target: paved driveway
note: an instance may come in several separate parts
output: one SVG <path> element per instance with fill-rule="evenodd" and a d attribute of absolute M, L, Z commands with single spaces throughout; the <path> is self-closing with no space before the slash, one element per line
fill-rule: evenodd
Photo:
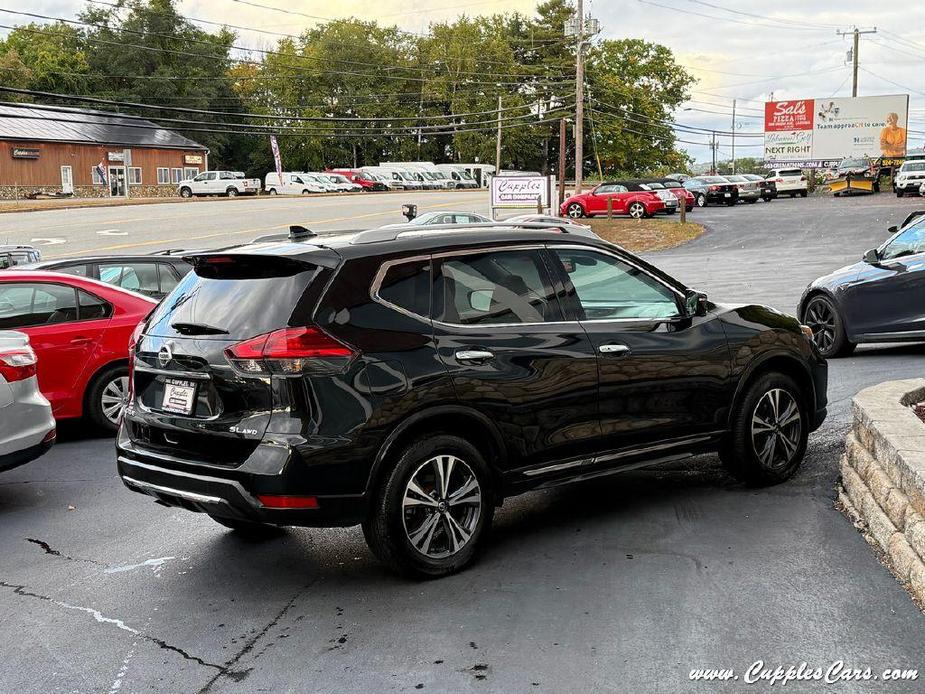
<path fill-rule="evenodd" d="M 364 691 L 585 692 L 769 691 L 767 685 L 689 683 L 688 672 L 695 668 L 735 668 L 738 674 L 759 658 L 771 666 L 843 660 L 853 667 L 925 669 L 925 620 L 851 525 L 833 507 L 836 466 L 848 420 L 849 397 L 861 387 L 884 379 L 922 375 L 925 347 L 859 349 L 854 357 L 831 363 L 832 416 L 811 441 L 806 465 L 790 483 L 763 490 L 745 489 L 722 475 L 715 457 L 522 496 L 505 503 L 482 561 L 461 575 L 426 583 L 400 581 L 372 559 L 358 530 L 292 530 L 269 542 L 251 543 L 235 538 L 206 518 L 162 507 L 125 490 L 115 477 L 111 440 L 86 438 L 74 427 L 65 427 L 63 441 L 46 458 L 0 477 L 0 691 L 34 692 L 261 691 L 335 692 Z M 695 211 L 710 233 L 686 247 L 650 258 L 717 300 L 761 301 L 791 311 L 805 283 L 830 268 L 852 261 L 918 203 L 884 196 L 875 199 L 799 200 Z M 834 691 L 922 691 L 922 682 L 893 685 L 857 683 L 827 689 Z M 817 691 L 825 687 L 790 684 L 788 691 Z M 204 225 L 189 220 L 192 235 Z"/>

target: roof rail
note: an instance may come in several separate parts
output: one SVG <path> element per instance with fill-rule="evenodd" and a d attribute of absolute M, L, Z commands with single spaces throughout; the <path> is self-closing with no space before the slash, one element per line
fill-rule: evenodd
<path fill-rule="evenodd" d="M 393 241 L 406 234 L 424 234 L 432 232 L 451 232 L 462 233 L 472 231 L 493 231 L 519 229 L 535 230 L 540 231 L 545 230 L 597 238 L 596 234 L 588 227 L 571 223 L 563 218 L 563 223 L 541 222 L 519 222 L 515 223 L 495 222 L 460 224 L 450 224 L 416 225 L 412 224 L 367 230 L 356 233 L 350 244 L 365 244 L 386 241 Z"/>

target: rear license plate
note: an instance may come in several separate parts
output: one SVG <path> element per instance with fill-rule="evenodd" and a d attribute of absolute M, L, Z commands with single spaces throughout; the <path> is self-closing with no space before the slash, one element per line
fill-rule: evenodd
<path fill-rule="evenodd" d="M 726 192 L 725 194 L 724 192 L 724 197 L 731 197 L 731 193 L 730 192 Z"/>
<path fill-rule="evenodd" d="M 189 415 L 193 412 L 196 398 L 196 385 L 194 382 L 174 379 L 167 379 L 165 382 L 164 393 L 161 408 L 165 411 L 178 414 Z"/>

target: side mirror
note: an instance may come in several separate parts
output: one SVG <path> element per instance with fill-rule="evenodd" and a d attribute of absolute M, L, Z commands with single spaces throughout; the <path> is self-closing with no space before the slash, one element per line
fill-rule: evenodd
<path fill-rule="evenodd" d="M 888 234 L 892 235 L 896 233 L 898 231 L 898 227 L 895 225 L 888 227 Z"/>
<path fill-rule="evenodd" d="M 701 316 L 705 316 L 707 312 L 707 307 L 708 299 L 706 294 L 695 290 L 689 290 L 685 295 L 684 304 L 685 312 L 688 317 Z"/>
<path fill-rule="evenodd" d="M 472 309 L 481 312 L 487 312 L 490 310 L 493 292 L 490 290 L 474 290 L 469 292 L 468 299 L 469 304 Z"/>
<path fill-rule="evenodd" d="M 864 253 L 863 257 L 863 261 L 869 264 L 875 265 L 879 263 L 881 258 L 879 253 L 877 249 L 869 249 Z"/>
<path fill-rule="evenodd" d="M 417 205 L 413 204 L 404 204 L 402 207 L 402 214 L 406 217 L 407 221 L 411 221 L 417 217 Z"/>

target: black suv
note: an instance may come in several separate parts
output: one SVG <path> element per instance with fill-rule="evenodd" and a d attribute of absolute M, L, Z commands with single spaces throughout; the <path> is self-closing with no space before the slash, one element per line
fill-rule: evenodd
<path fill-rule="evenodd" d="M 208 514 L 219 523 L 244 533 L 261 533 L 276 526 L 347 526 L 360 523 L 373 553 L 407 573 L 435 576 L 453 572 L 470 562 L 489 528 L 494 510 L 507 497 L 529 490 L 716 450 L 733 476 L 752 484 L 779 483 L 793 474 L 803 458 L 808 436 L 825 418 L 827 365 L 798 321 L 761 305 L 719 306 L 624 250 L 564 221 L 561 226 L 494 223 L 446 227 L 402 227 L 254 244 L 191 256 L 194 269 L 139 327 L 130 350 L 133 365 L 130 392 L 117 442 L 119 473 L 126 486 L 166 504 Z"/>

